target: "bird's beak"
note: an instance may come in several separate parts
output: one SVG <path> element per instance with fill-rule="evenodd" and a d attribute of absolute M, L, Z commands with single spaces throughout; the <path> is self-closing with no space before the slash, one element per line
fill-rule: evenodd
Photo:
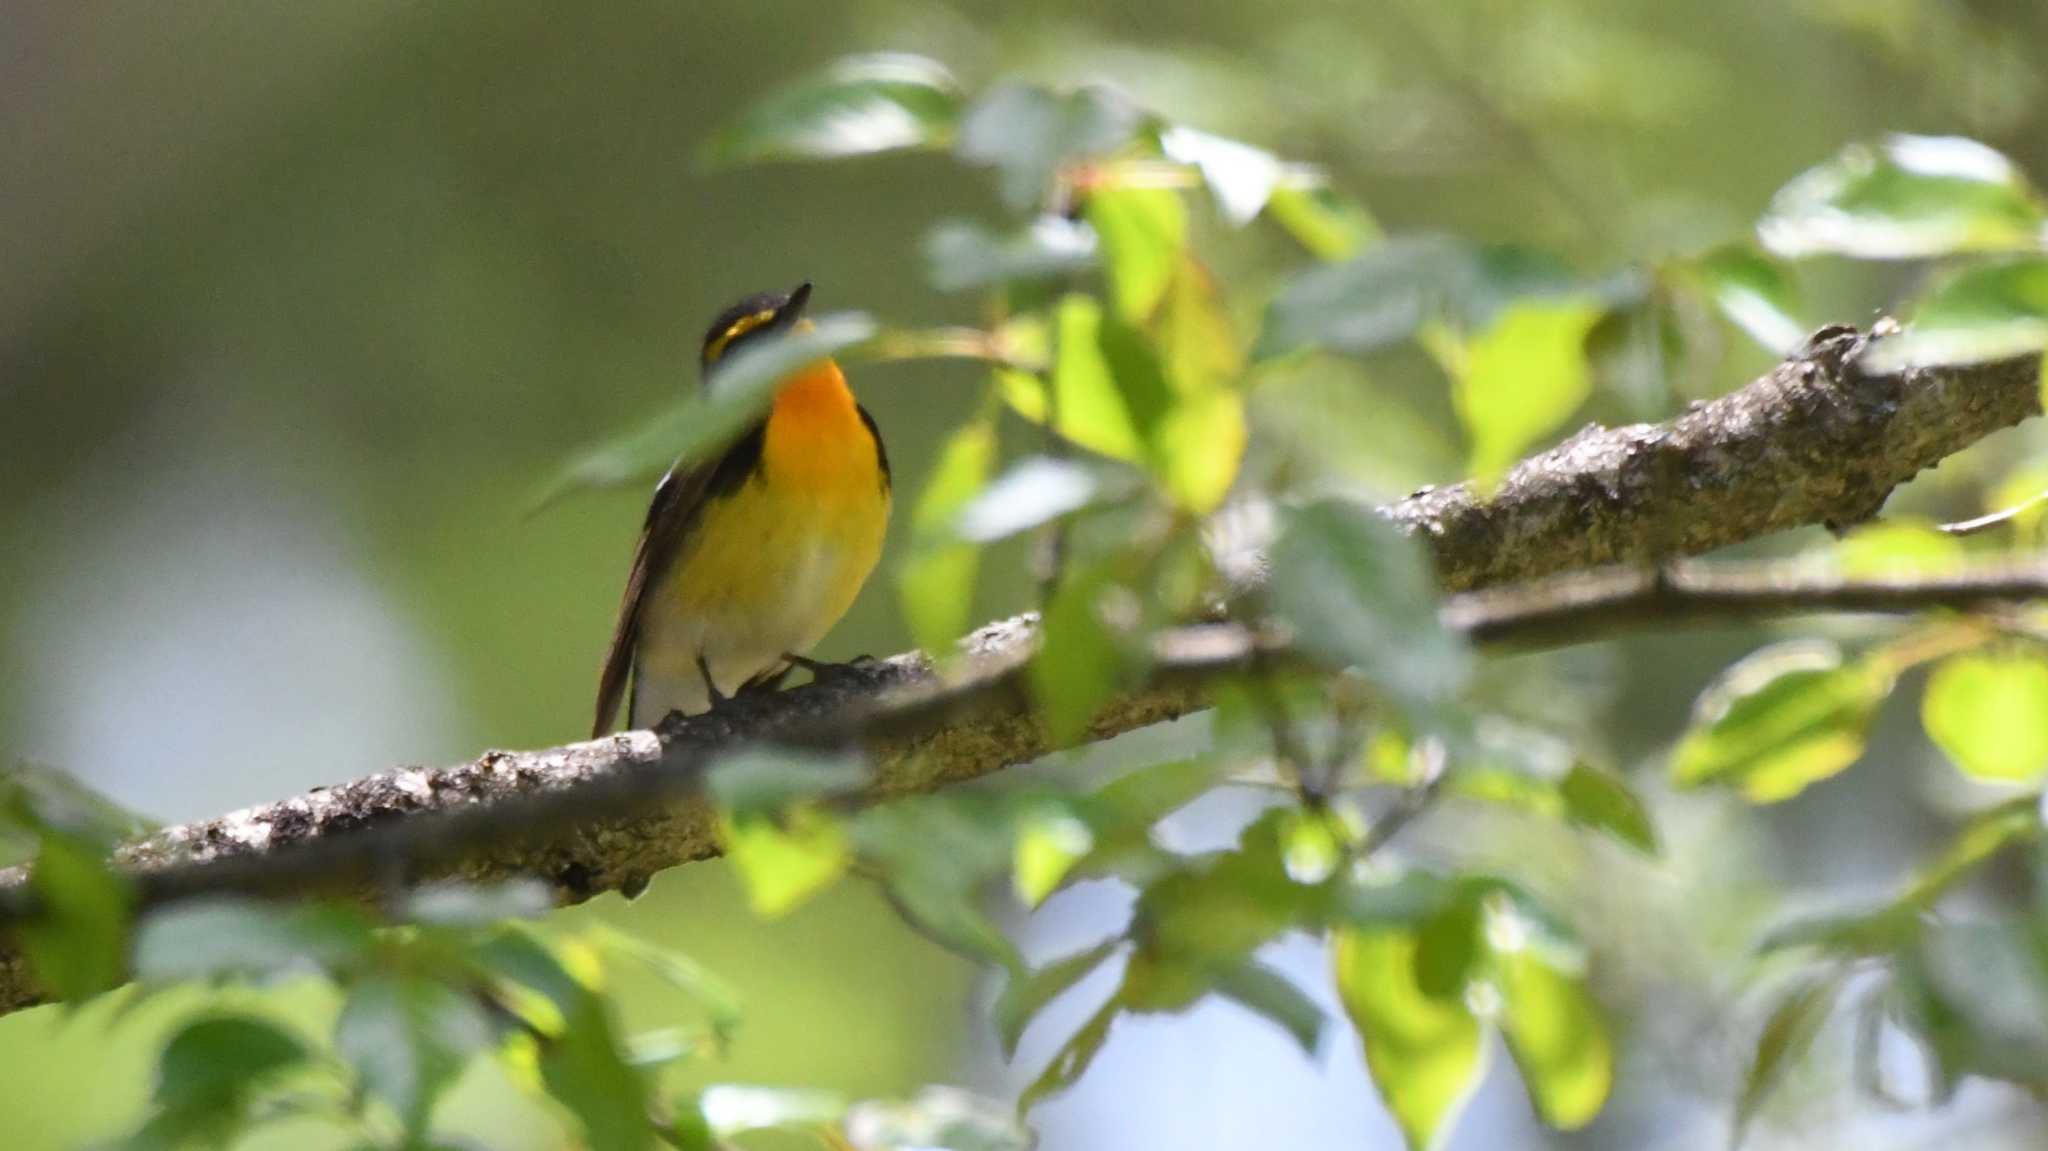
<path fill-rule="evenodd" d="M 777 327 L 788 327 L 802 318 L 811 295 L 813 286 L 810 281 L 804 281 L 795 287 L 777 313 L 775 322 Z"/>

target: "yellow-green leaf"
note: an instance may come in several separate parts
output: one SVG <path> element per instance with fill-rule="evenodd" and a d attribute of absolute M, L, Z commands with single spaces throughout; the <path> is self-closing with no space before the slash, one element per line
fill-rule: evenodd
<path fill-rule="evenodd" d="M 726 852 L 739 872 L 754 912 L 766 918 L 782 915 L 841 877 L 852 857 L 846 832 L 839 822 L 816 807 L 791 808 L 780 823 L 767 815 L 747 815 L 725 818 L 721 823 Z"/>
<path fill-rule="evenodd" d="M 1837 774 L 1861 757 L 1870 723 L 1892 687 L 1891 679 L 1875 668 L 1843 664 L 1840 652 L 1828 644 L 1800 642 L 1763 649 L 1728 669 L 1702 696 L 1695 709 L 1694 723 L 1672 755 L 1672 777 L 1679 786 L 1715 784 L 1737 787 L 1754 803 L 1776 802 L 1797 794 L 1809 785 Z"/>
<path fill-rule="evenodd" d="M 1086 199 L 1086 216 L 1099 237 L 1102 261 L 1118 315 L 1133 324 L 1149 317 L 1165 295 L 1187 242 L 1187 212 L 1179 194 L 1171 189 L 1109 186 L 1092 191 Z"/>
<path fill-rule="evenodd" d="M 1922 721 L 1929 736 L 1963 773 L 1980 780 L 2005 783 L 2036 783 L 2048 775 L 2048 662 L 2033 653 L 2016 651 L 1958 655 L 1938 665 L 1928 682 L 1922 704 Z"/>
<path fill-rule="evenodd" d="M 1585 339 L 1606 309 L 1592 300 L 1534 298 L 1515 303 L 1498 314 L 1486 330 L 1464 347 L 1455 375 L 1454 404 L 1471 441 L 1471 471 L 1480 476 L 1495 476 L 1520 458 L 1526 448 L 1563 424 L 1583 403 L 1592 389 Z"/>
<path fill-rule="evenodd" d="M 1831 160 L 1797 177 L 1776 194 L 1758 230 L 1764 244 L 1777 254 L 1794 258 L 1828 253 L 1867 259 L 1901 259 L 1933 257 L 1973 251 L 2039 250 L 2045 216 L 2041 200 L 2009 159 L 1983 144 L 1963 138 L 1895 135 L 1876 145 L 1852 144 Z"/>
<path fill-rule="evenodd" d="M 944 445 L 912 513 L 913 550 L 898 573 L 899 605 L 917 643 L 928 651 L 943 652 L 965 631 L 969 623 L 980 552 L 975 544 L 960 539 L 954 528 L 959 513 L 987 482 L 998 454 L 994 421 L 978 418 L 957 430 Z"/>
<path fill-rule="evenodd" d="M 1362 1041 L 1368 1068 L 1386 1106 L 1393 1113 L 1411 1149 L 1418 1151 L 1438 1144 L 1479 1080 L 1484 1058 L 1483 1027 L 1461 999 L 1434 999 L 1419 988 L 1415 978 L 1416 938 L 1409 932 L 1339 930 L 1332 944 L 1336 979 L 1341 1000 Z"/>
<path fill-rule="evenodd" d="M 1283 185 L 1273 190 L 1265 205 L 1264 216 L 1276 223 L 1312 255 L 1324 261 L 1348 260 L 1383 236 L 1378 224 L 1363 206 L 1336 193 L 1324 184 L 1305 187 Z"/>
<path fill-rule="evenodd" d="M 1585 1126 L 1599 1113 L 1612 1088 L 1615 1057 L 1604 1019 L 1581 979 L 1550 965 L 1536 948 L 1524 948 L 1493 955 L 1493 976 L 1502 1001 L 1501 1028 L 1539 1114 L 1553 1127 L 1569 1130 Z"/>
<path fill-rule="evenodd" d="M 1889 519 L 1859 527 L 1842 540 L 1836 552 L 1839 566 L 1844 575 L 1854 578 L 1880 578 L 1935 574 L 1953 571 L 1965 561 L 1966 550 L 1960 539 L 1942 532 L 1926 521 L 1906 519 Z"/>

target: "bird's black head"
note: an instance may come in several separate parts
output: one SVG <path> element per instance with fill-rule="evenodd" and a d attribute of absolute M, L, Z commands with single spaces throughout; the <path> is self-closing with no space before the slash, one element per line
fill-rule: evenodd
<path fill-rule="evenodd" d="M 715 318 L 705 333 L 701 347 L 701 364 L 707 370 L 742 344 L 770 333 L 785 330 L 802 317 L 812 290 L 811 282 L 805 281 L 787 293 L 769 292 L 748 296 L 725 309 Z"/>

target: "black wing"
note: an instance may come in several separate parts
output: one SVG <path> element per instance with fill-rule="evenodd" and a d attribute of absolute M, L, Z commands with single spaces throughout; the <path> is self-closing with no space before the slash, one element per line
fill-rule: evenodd
<path fill-rule="evenodd" d="M 611 729 L 632 672 L 642 605 L 681 553 L 708 500 L 730 492 L 750 479 L 759 462 L 766 423 L 754 426 L 719 458 L 685 469 L 672 469 L 657 485 L 640 535 L 601 675 L 591 738 L 601 737 Z"/>

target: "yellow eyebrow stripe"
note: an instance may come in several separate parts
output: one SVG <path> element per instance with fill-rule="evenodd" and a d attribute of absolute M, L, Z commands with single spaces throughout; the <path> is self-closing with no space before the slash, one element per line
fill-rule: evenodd
<path fill-rule="evenodd" d="M 714 362 L 720 358 L 730 343 L 741 336 L 772 321 L 777 314 L 773 309 L 756 312 L 738 319 L 710 344 L 706 351 L 706 360 Z"/>

